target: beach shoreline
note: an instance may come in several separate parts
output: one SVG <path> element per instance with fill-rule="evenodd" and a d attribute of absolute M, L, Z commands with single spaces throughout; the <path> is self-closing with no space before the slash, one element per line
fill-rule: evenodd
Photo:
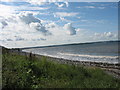
<path fill-rule="evenodd" d="M 86 61 L 78 61 L 70 60 L 62 58 L 53 57 L 44 55 L 37 54 L 33 54 L 32 52 L 25 52 L 22 51 L 22 53 L 26 53 L 24 54 L 27 55 L 29 58 L 30 53 L 33 55 L 31 56 L 34 56 L 38 58 L 46 57 L 48 60 L 62 64 L 76 65 L 77 67 L 77 65 L 80 66 L 91 68 L 99 68 L 103 69 L 106 73 L 111 75 L 115 77 L 116 78 L 120 78 L 120 63 L 114 63 L 116 64 L 101 62 L 94 62 L 90 61 L 92 62 Z"/>
<path fill-rule="evenodd" d="M 120 78 L 120 63 L 111 63 L 99 62 L 81 61 L 70 60 L 62 58 L 52 57 L 44 55 L 37 54 L 30 52 L 25 52 L 21 50 L 23 49 L 9 49 L 9 53 L 10 52 L 14 54 L 23 55 L 27 57 L 30 57 L 31 54 L 31 57 L 35 57 L 39 58 L 46 57 L 48 60 L 62 64 L 76 65 L 80 65 L 85 67 L 89 67 L 100 68 L 106 71 L 111 74 L 114 74 L 115 77 Z"/>
<path fill-rule="evenodd" d="M 120 67 L 120 63 L 119 62 L 117 63 L 111 63 L 103 62 L 89 61 L 83 61 L 73 60 L 61 58 L 55 57 L 44 55 L 36 54 L 32 52 L 28 52 L 22 51 L 24 49 L 9 49 L 9 52 L 14 53 L 21 55 L 25 55 L 25 56 L 29 57 L 30 53 L 32 56 L 35 56 L 39 58 L 43 57 L 43 56 L 48 58 L 50 60 L 60 62 L 58 63 L 69 64 L 79 65 L 88 66 L 94 66 L 96 67 L 107 68 L 120 69 L 119 65 Z"/>

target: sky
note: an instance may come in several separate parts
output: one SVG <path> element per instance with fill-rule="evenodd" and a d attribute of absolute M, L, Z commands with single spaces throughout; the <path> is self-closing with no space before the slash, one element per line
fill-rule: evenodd
<path fill-rule="evenodd" d="M 82 0 L 77 0 L 73 2 L 72 0 L 68 2 L 69 1 L 57 0 L 42 0 L 44 2 L 40 2 L 41 0 L 19 0 L 21 1 L 15 0 L 1 0 L 0 3 L 0 13 L 1 11 L 0 18 L 0 43 L 2 46 L 11 47 L 27 47 L 42 46 L 57 45 L 64 44 L 79 43 L 94 42 L 103 41 L 118 40 L 118 0 L 104 0 L 104 2 L 96 2 L 96 0 L 90 0 L 93 2 L 85 2 Z"/>

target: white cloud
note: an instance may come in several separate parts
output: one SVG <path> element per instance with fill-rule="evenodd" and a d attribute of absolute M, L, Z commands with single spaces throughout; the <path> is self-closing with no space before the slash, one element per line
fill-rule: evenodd
<path fill-rule="evenodd" d="M 45 25 L 46 29 L 48 29 L 52 34 L 53 38 L 57 38 L 58 37 L 62 38 L 62 36 L 68 35 L 66 34 L 66 30 L 64 30 L 63 26 L 60 26 L 53 22 L 51 23 L 49 23 Z"/>
<path fill-rule="evenodd" d="M 81 19 L 81 17 L 76 17 L 79 19 Z"/>
<path fill-rule="evenodd" d="M 23 0 L 25 1 L 35 5 L 42 5 L 48 3 L 52 3 L 61 2 L 65 2 L 67 0 Z"/>
<path fill-rule="evenodd" d="M 54 4 L 58 6 L 60 8 L 65 6 L 68 7 L 69 5 L 70 4 L 66 1 L 61 4 L 58 3 L 60 2 L 54 2 Z"/>
<path fill-rule="evenodd" d="M 64 4 L 55 3 L 55 5 L 56 5 L 60 8 L 64 6 Z"/>
<path fill-rule="evenodd" d="M 13 13 L 14 13 L 15 10 L 16 9 L 11 6 L 4 5 L 0 4 L 0 16 L 4 16 L 8 17 Z"/>
<path fill-rule="evenodd" d="M 47 3 L 47 0 L 26 0 L 26 2 L 27 2 L 34 5 L 43 5 Z"/>
<path fill-rule="evenodd" d="M 16 41 L 23 41 L 25 39 L 19 36 L 15 36 L 16 38 L 15 42 Z M 11 38 L 10 40 L 12 40 Z M 7 41 L 8 41 L 8 40 L 7 39 Z"/>
<path fill-rule="evenodd" d="M 28 13 L 21 13 L 20 12 L 19 17 L 24 23 L 29 24 L 32 22 L 36 22 L 41 23 L 41 21 L 37 18 L 34 17 L 32 13 L 26 12 Z"/>
<path fill-rule="evenodd" d="M 72 25 L 72 23 L 68 23 L 63 26 L 60 26 L 55 23 L 49 23 L 48 25 L 47 23 L 45 27 L 50 30 L 53 34 L 54 35 L 76 35 L 76 30 Z"/>
<path fill-rule="evenodd" d="M 45 27 L 50 28 L 55 28 L 59 26 L 55 23 L 53 22 L 45 25 L 47 26 Z"/>
<path fill-rule="evenodd" d="M 64 25 L 64 29 L 68 31 L 66 32 L 70 35 L 75 35 L 76 33 L 76 31 L 74 27 L 73 28 L 71 23 L 68 23 Z"/>
<path fill-rule="evenodd" d="M 94 8 L 99 9 L 105 9 L 107 7 L 103 7 L 93 6 L 80 6 L 76 8 L 80 8 L 91 9 L 96 9 Z"/>
<path fill-rule="evenodd" d="M 13 2 L 15 0 L 0 0 L 0 1 L 5 2 Z"/>
<path fill-rule="evenodd" d="M 69 17 L 78 15 L 80 13 L 73 12 L 67 13 L 69 12 L 56 12 L 55 14 L 54 12 L 54 17 Z"/>
<path fill-rule="evenodd" d="M 103 39 L 107 38 L 111 39 L 112 38 L 117 38 L 117 34 L 110 32 L 106 32 L 102 33 L 96 33 L 94 34 L 95 38 L 100 38 L 98 39 L 105 38 Z"/>
<path fill-rule="evenodd" d="M 34 13 L 28 12 L 21 12 L 21 13 L 14 15 L 14 13 L 12 17 L 12 15 L 7 18 L 6 17 L 2 17 L 0 20 L 0 29 L 1 27 L 0 32 L 2 33 L 0 33 L 2 44 L 3 42 L 7 44 L 8 41 L 8 43 L 12 42 L 16 43 L 22 41 L 28 42 L 29 44 L 29 41 L 37 41 L 35 42 L 39 41 L 44 42 L 44 41 L 49 39 L 49 41 L 51 37 L 53 41 L 55 39 L 53 38 L 60 37 L 75 35 L 76 33 L 75 28 L 72 27 L 72 24 L 69 23 L 64 25 L 65 26 L 60 26 L 55 23 L 50 23 L 50 22 L 44 26 L 42 24 L 40 19 L 36 18 L 33 14 Z"/>
<path fill-rule="evenodd" d="M 94 6 L 80 6 L 76 8 L 88 8 L 93 9 L 97 7 Z"/>
<path fill-rule="evenodd" d="M 66 4 L 66 7 L 69 7 L 69 3 L 67 1 L 63 2 Z"/>
<path fill-rule="evenodd" d="M 111 32 L 104 32 L 104 34 L 103 35 L 107 37 L 113 37 L 115 35 Z"/>
<path fill-rule="evenodd" d="M 105 40 L 116 39 L 117 37 L 118 36 L 114 33 L 110 32 L 99 33 L 91 34 L 91 31 L 81 30 L 83 29 L 74 28 L 71 23 L 68 23 L 62 26 L 57 25 L 55 22 L 49 21 L 47 25 L 46 23 L 43 27 L 42 23 L 43 21 L 37 18 L 30 12 L 24 12 L 19 14 L 14 16 L 14 15 L 8 18 L 4 18 L 0 19 L 1 25 L 2 26 L 0 30 L 0 36 L 2 37 L 0 41 L 1 41 L 7 44 L 10 43 L 9 45 L 13 45 L 13 44 L 9 42 L 13 42 L 15 47 L 17 43 L 19 46 L 18 42 L 25 41 L 27 46 L 27 43 L 33 45 L 43 45 L 58 44 L 67 43 L 80 42 L 78 41 L 84 42 L 92 40 L 94 41 L 99 40 Z M 34 41 L 34 43 L 30 43 Z M 62 18 L 63 20 L 65 19 L 63 18 Z M 36 42 L 39 41 L 41 42 Z M 25 45 L 24 43 L 23 45 Z M 51 22 L 53 23 L 50 23 Z M 58 38 L 59 37 L 61 38 Z"/>
<path fill-rule="evenodd" d="M 60 21 L 57 22 L 61 22 L 62 21 L 67 22 L 71 22 L 72 24 L 73 21 L 66 19 L 64 18 L 66 17 L 60 17 Z"/>
<path fill-rule="evenodd" d="M 50 8 L 51 7 L 39 7 L 41 6 L 37 7 L 39 6 L 34 6 L 22 5 L 18 6 L 6 5 L 0 4 L 0 12 L 1 12 L 0 16 L 6 16 L 7 17 L 12 14 L 19 13 L 25 11 L 33 12 L 35 10 L 46 10 Z M 36 13 L 35 11 L 34 13 Z"/>
<path fill-rule="evenodd" d="M 83 8 L 97 8 L 94 6 L 86 6 Z"/>
<path fill-rule="evenodd" d="M 19 18 L 19 14 L 15 19 L 17 23 L 13 22 L 14 21 L 8 22 L 7 21 L 8 25 L 3 28 L 5 29 L 1 29 L 0 37 L 1 35 L 2 37 L 0 41 L 1 43 L 1 40 L 4 45 L 15 47 L 31 46 L 37 46 L 53 45 L 64 44 L 82 42 L 88 42 L 103 40 L 112 40 L 117 38 L 117 36 L 116 34 L 112 32 L 96 33 L 91 33 L 90 29 L 89 31 L 83 29 L 77 28 L 75 29 L 72 25 L 71 23 L 68 23 L 63 26 L 60 26 L 53 22 L 51 23 L 49 23 L 44 26 L 40 22 L 36 22 L 26 23 Z M 49 35 L 49 33 L 52 33 L 52 35 Z M 25 42 L 22 42 L 23 41 Z"/>
<path fill-rule="evenodd" d="M 41 22 L 38 18 L 34 17 L 32 13 L 28 13 L 29 12 L 25 13 L 21 13 L 15 16 L 14 15 L 14 19 L 12 15 L 11 18 L 7 18 L 2 17 L 2 19 L 0 19 L 0 29 L 1 27 L 0 31 L 0 33 L 1 31 L 0 36 L 2 36 L 1 40 L 4 41 L 17 41 L 34 40 L 32 39 L 37 40 L 44 40 L 44 38 L 45 38 L 49 35 L 51 35 L 51 33 L 44 27 L 46 26 L 43 26 Z M 42 37 L 43 39 L 41 39 Z"/>
<path fill-rule="evenodd" d="M 36 6 L 28 6 L 23 5 L 19 6 L 12 6 L 17 9 L 15 10 L 22 10 L 23 12 L 23 10 L 27 11 L 27 10 L 31 11 L 29 10 L 46 10 L 50 8 L 48 7 L 42 7 L 38 6 L 40 7 Z"/>
<path fill-rule="evenodd" d="M 119 0 L 98 0 L 100 1 L 96 0 L 91 0 L 93 1 L 89 0 L 0 0 L 3 2 L 14 2 L 12 1 L 17 2 L 24 2 L 22 1 L 27 2 L 29 2 L 34 4 L 38 4 L 39 5 L 40 4 L 41 6 L 41 2 L 63 2 L 67 1 L 72 2 L 119 2 Z"/>
<path fill-rule="evenodd" d="M 2 29 L 6 26 L 8 25 L 6 21 L 1 19 L 0 18 L 1 23 L 0 24 L 0 29 Z"/>
<path fill-rule="evenodd" d="M 31 44 L 32 46 L 36 45 L 37 42 L 39 46 L 40 45 L 50 45 L 52 42 L 53 46 L 55 44 L 70 43 L 77 42 L 85 42 L 88 40 L 93 40 L 94 38 L 94 41 L 101 40 L 101 37 L 103 40 L 108 39 L 106 40 L 118 37 L 117 36 L 117 35 L 111 32 L 99 33 L 93 34 L 89 34 L 92 32 L 88 32 L 88 34 L 84 33 L 87 31 L 85 30 L 78 29 L 73 27 L 71 23 L 74 23 L 66 18 L 67 17 L 75 17 L 82 18 L 77 16 L 80 13 L 74 12 L 58 12 L 54 13 L 55 18 L 56 17 L 59 17 L 60 20 L 57 20 L 60 21 L 66 21 L 63 23 L 68 23 L 62 26 L 56 24 L 57 21 L 45 20 L 47 19 L 41 20 L 40 15 L 39 18 L 35 17 L 36 16 L 41 14 L 42 15 L 46 15 L 46 18 L 48 18 L 47 15 L 49 14 L 49 10 L 47 13 L 43 12 L 39 12 L 34 11 L 35 10 L 45 10 L 49 8 L 50 7 L 44 8 L 46 7 L 39 7 L 37 6 L 42 4 L 40 3 L 35 2 L 33 6 L 35 7 L 30 6 L 21 6 L 23 5 L 17 6 L 12 6 L 2 5 L 0 4 L 2 8 L 0 8 L 0 13 L 1 11 L 0 18 L 0 36 L 2 37 L 0 41 L 5 42 L 10 45 L 12 46 L 12 44 L 7 43 L 10 42 L 17 43 L 23 41 L 28 44 Z M 65 6 L 67 7 L 69 6 L 68 2 L 64 2 L 64 6 L 62 4 L 59 4 L 58 7 L 63 8 Z M 81 22 L 88 22 L 88 20 L 80 20 L 82 19 L 78 20 Z M 90 7 L 85 7 L 88 8 L 97 8 L 93 6 L 88 6 Z M 105 22 L 103 21 L 97 21 L 95 22 L 101 23 Z M 75 22 L 78 23 L 76 26 L 79 25 L 79 22 Z M 103 9 L 102 5 L 100 8 Z M 25 10 L 29 10 L 27 11 L 23 11 Z M 23 42 L 23 46 L 25 45 Z M 36 3 L 37 5 L 35 8 Z M 29 11 L 30 10 L 33 10 L 33 11 Z M 72 42 L 67 42 L 70 41 Z M 33 3 L 32 1 L 31 3 Z M 90 37 L 91 35 L 91 39 Z M 19 43 L 18 45 L 20 45 Z M 32 42 L 34 43 L 31 43 Z"/>
<path fill-rule="evenodd" d="M 30 26 L 31 28 L 41 32 L 42 34 L 46 36 L 51 35 L 51 33 L 47 30 L 46 29 L 42 24 L 37 22 L 37 23 L 32 22 L 31 24 L 30 22 Z"/>
<path fill-rule="evenodd" d="M 87 22 L 88 24 L 89 20 L 85 20 L 83 19 L 79 21 L 83 22 Z"/>

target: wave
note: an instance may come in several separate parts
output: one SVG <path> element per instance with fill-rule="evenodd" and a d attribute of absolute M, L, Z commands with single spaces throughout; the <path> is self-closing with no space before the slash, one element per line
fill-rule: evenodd
<path fill-rule="evenodd" d="M 52 57 L 65 59 L 69 60 L 78 61 L 82 61 L 95 62 L 111 63 L 119 63 L 118 60 L 119 60 L 119 56 L 104 56 L 90 55 L 85 54 L 83 55 L 84 54 L 79 54 L 67 53 L 63 53 L 59 52 L 54 54 L 55 53 L 49 53 L 43 52 L 45 53 L 41 52 L 43 53 L 37 52 L 32 52 L 32 53 L 46 56 Z M 31 52 L 27 50 L 26 50 L 22 50 L 25 52 Z"/>
<path fill-rule="evenodd" d="M 65 53 L 57 53 L 61 55 L 74 56 L 85 57 L 92 58 L 96 59 L 94 58 L 105 59 L 118 59 L 120 57 L 116 56 L 103 56 L 91 55 L 87 55 L 77 54 Z"/>

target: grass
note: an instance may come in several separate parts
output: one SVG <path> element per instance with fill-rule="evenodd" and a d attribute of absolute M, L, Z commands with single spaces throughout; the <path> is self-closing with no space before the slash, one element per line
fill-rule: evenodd
<path fill-rule="evenodd" d="M 39 88 L 120 88 L 120 80 L 118 79 L 113 78 L 112 76 L 108 75 L 102 70 L 98 68 L 87 68 L 80 66 L 71 65 L 65 64 L 59 64 L 56 62 L 54 62 L 47 59 L 49 58 L 44 57 L 40 58 L 32 57 L 27 57 L 23 55 L 19 55 L 14 53 L 3 52 L 2 61 L 2 80 L 3 88 L 28 88 L 32 89 Z"/>

